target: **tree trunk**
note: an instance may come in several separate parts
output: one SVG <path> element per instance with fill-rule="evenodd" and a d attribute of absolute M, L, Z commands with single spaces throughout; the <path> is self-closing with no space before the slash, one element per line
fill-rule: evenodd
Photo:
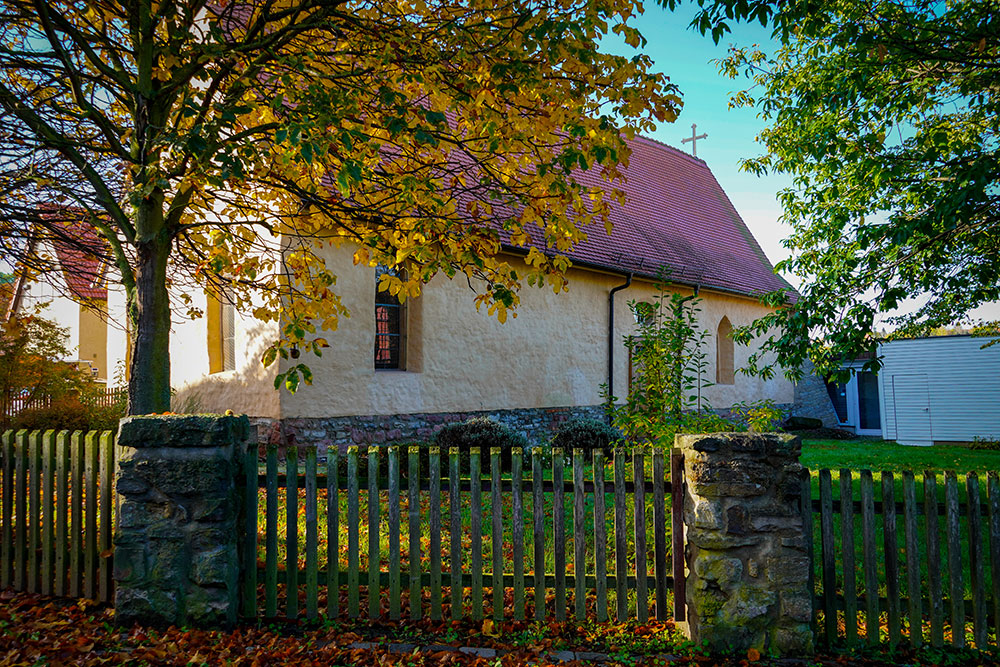
<path fill-rule="evenodd" d="M 171 322 L 168 291 L 166 285 L 166 269 L 171 247 L 170 237 L 163 230 L 158 234 L 137 244 L 137 257 L 135 289 L 129 294 L 129 308 L 134 315 L 131 340 L 132 350 L 129 380 L 129 393 L 128 414 L 135 415 L 169 412 L 170 408 L 170 378 L 169 335 Z"/>

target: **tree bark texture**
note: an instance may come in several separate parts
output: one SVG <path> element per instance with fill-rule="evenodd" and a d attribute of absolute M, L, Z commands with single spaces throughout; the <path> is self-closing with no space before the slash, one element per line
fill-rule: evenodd
<path fill-rule="evenodd" d="M 169 340 L 171 319 L 167 279 L 167 268 L 171 247 L 171 237 L 163 226 L 162 197 L 151 197 L 137 206 L 137 231 L 145 229 L 151 232 L 137 242 L 135 288 L 129 295 L 129 307 L 134 316 L 132 332 L 132 352 L 129 379 L 129 415 L 136 415 L 169 412 L 170 408 L 170 373 Z"/>

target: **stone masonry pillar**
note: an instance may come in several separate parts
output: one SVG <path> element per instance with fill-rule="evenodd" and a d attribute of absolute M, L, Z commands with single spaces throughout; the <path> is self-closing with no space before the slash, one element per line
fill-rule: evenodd
<path fill-rule="evenodd" d="M 718 433 L 707 435 L 677 435 L 675 444 L 684 451 L 687 489 L 684 505 L 684 520 L 686 535 L 688 633 L 695 643 L 707 642 L 711 650 L 744 652 L 752 648 L 766 655 L 801 655 L 813 651 L 812 599 L 809 587 L 810 557 L 800 509 L 802 480 L 807 471 L 799 464 L 800 438 L 782 434 Z"/>
<path fill-rule="evenodd" d="M 236 622 L 239 597 L 238 519 L 239 499 L 236 486 L 250 427 L 247 417 L 203 415 L 129 417 L 122 420 L 118 436 L 119 470 L 116 487 L 121 507 L 114 542 L 115 611 L 117 624 L 228 626 Z"/>

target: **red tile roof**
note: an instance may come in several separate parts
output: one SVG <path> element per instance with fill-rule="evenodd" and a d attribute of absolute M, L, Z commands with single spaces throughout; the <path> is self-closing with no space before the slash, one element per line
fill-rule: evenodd
<path fill-rule="evenodd" d="M 623 170 L 626 181 L 618 186 L 627 194 L 625 205 L 612 204 L 613 231 L 609 237 L 601 226 L 586 230 L 589 238 L 567 254 L 575 263 L 653 278 L 661 267 L 669 268 L 671 281 L 753 296 L 776 290 L 786 290 L 793 299 L 795 291 L 778 275 L 705 162 L 679 150 L 648 138 L 640 137 L 630 142 L 632 150 L 629 166 Z M 578 180 L 589 185 L 607 187 L 595 170 L 576 173 Z"/>
<path fill-rule="evenodd" d="M 103 257 L 107 254 L 107 243 L 91 225 L 81 223 L 75 220 L 71 210 L 67 207 L 61 208 L 52 206 L 48 215 L 53 223 L 49 228 L 51 235 L 48 239 L 55 251 L 59 268 L 72 298 L 76 300 L 107 299 L 106 268 Z"/>

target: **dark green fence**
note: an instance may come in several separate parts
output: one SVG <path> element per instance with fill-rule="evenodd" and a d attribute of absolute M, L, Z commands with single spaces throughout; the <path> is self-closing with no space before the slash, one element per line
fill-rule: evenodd
<path fill-rule="evenodd" d="M 256 451 L 247 460 L 244 590 L 244 615 L 276 617 L 281 609 L 288 618 L 348 615 L 430 617 L 575 618 L 683 618 L 683 580 L 681 504 L 682 495 L 671 493 L 683 467 L 680 456 L 646 449 L 585 452 L 554 449 L 441 451 L 436 448 L 350 447 L 344 456 L 332 450 L 321 464 L 315 447 L 286 450 L 271 446 L 259 470 Z"/>
<path fill-rule="evenodd" d="M 115 462 L 114 439 L 112 432 L 72 432 L 42 431 L 5 431 L 0 439 L 0 587 L 12 587 L 16 590 L 110 601 L 113 597 L 112 568 L 112 535 L 115 507 L 113 485 Z"/>
<path fill-rule="evenodd" d="M 820 469 L 812 503 L 816 548 L 817 610 L 822 617 L 818 633 L 829 645 L 843 642 L 847 645 L 908 642 L 915 647 L 923 644 L 965 646 L 969 639 L 981 650 L 996 644 L 1000 609 L 1000 486 L 996 472 L 988 472 L 984 489 L 976 472 L 969 472 L 961 482 L 956 472 L 944 472 L 943 479 L 935 472 L 924 472 L 920 479 L 911 472 L 880 472 L 877 484 L 873 472 L 842 469 L 834 486 L 832 472 Z"/>

